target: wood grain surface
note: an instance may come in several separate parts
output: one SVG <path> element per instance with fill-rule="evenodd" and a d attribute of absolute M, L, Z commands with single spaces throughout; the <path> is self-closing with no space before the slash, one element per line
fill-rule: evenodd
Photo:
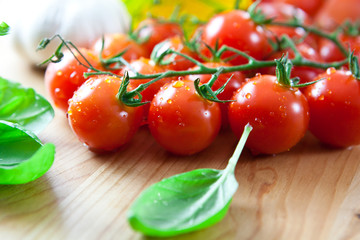
<path fill-rule="evenodd" d="M 105 155 L 97 155 L 87 150 L 71 132 L 64 113 L 56 110 L 55 120 L 39 135 L 42 142 L 53 142 L 56 146 L 56 158 L 54 164 L 47 174 L 32 183 L 14 186 L 0 186 L 0 239 L 151 239 L 134 232 L 127 223 L 126 214 L 129 206 L 142 190 L 165 177 L 198 168 L 224 168 L 236 144 L 236 140 L 230 131 L 223 131 L 209 148 L 199 154 L 189 157 L 179 157 L 171 155 L 158 146 L 144 126 L 130 143 L 117 152 Z M 236 169 L 236 176 L 239 182 L 239 187 L 228 213 L 223 221 L 205 230 L 172 238 L 200 240 L 207 239 L 265 240 L 293 239 L 316 240 L 337 240 L 360 239 L 360 147 L 345 149 L 329 149 L 308 134 L 299 144 L 288 152 L 274 156 L 253 157 L 246 149 L 241 157 Z M 34 88 L 40 93 L 46 95 L 43 82 L 43 72 L 35 70 L 13 50 L 10 37 L 1 37 L 0 42 L 0 72 L 1 76 Z"/>

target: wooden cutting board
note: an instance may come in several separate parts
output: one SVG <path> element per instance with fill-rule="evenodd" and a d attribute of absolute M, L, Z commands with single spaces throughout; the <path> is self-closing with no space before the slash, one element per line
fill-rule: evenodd
<path fill-rule="evenodd" d="M 117 152 L 105 155 L 97 155 L 91 152 L 79 142 L 70 130 L 64 113 L 56 110 L 55 120 L 39 135 L 43 142 L 53 142 L 56 146 L 56 158 L 54 164 L 47 174 L 32 183 L 14 186 L 0 186 L 0 239 L 151 239 L 134 232 L 127 223 L 126 214 L 129 206 L 142 190 L 163 178 L 198 168 L 224 168 L 237 142 L 231 132 L 227 131 L 222 132 L 211 146 L 199 154 L 189 157 L 179 157 L 171 155 L 158 146 L 145 126 L 141 129 L 131 143 Z M 360 147 L 345 149 L 329 149 L 322 145 L 308 133 L 299 144 L 288 152 L 274 156 L 253 157 L 246 149 L 240 159 L 236 171 L 239 188 L 234 198 L 228 214 L 223 221 L 205 230 L 173 238 L 171 239 L 234 239 L 241 240 L 284 239 L 329 240 L 360 239 Z M 0 75 L 6 78 L 34 88 L 40 93 L 46 95 L 43 80 L 43 72 L 32 69 L 14 50 L 9 38 L 2 37 L 0 41 Z"/>

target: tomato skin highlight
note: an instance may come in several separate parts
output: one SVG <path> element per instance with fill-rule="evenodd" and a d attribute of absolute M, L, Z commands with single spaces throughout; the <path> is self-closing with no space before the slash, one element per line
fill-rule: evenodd
<path fill-rule="evenodd" d="M 242 86 L 235 94 L 233 98 L 235 101 L 230 103 L 229 108 L 229 120 L 231 128 L 237 137 L 241 136 L 244 126 L 249 122 L 253 129 L 247 141 L 246 146 L 255 154 L 275 154 L 287 151 L 298 143 L 302 138 L 307 130 L 309 121 L 309 110 L 307 101 L 305 97 L 299 90 L 281 86 L 277 81 L 276 77 L 272 75 L 257 75 Z"/>
<path fill-rule="evenodd" d="M 272 48 L 268 41 L 267 36 L 263 28 L 255 24 L 251 19 L 249 13 L 241 10 L 233 10 L 216 15 L 204 26 L 201 37 L 201 41 L 204 43 L 200 52 L 207 57 L 211 58 L 212 57 L 210 52 L 204 45 L 205 44 L 213 48 L 217 45 L 219 49 L 224 45 L 226 45 L 245 52 L 256 59 L 261 60 L 271 52 Z M 247 59 L 241 56 L 238 56 L 228 62 L 234 65 L 240 65 L 248 62 Z M 230 57 L 234 57 L 235 53 L 227 51 L 220 57 L 223 59 Z"/>
<path fill-rule="evenodd" d="M 310 110 L 310 123 L 309 128 L 312 134 L 321 141 L 329 145 L 337 147 L 347 147 L 360 144 L 360 129 L 359 125 L 360 119 L 360 82 L 353 77 L 349 71 L 343 70 L 336 70 L 330 68 L 324 73 L 319 75 L 316 79 L 326 78 L 325 79 L 307 87 L 305 91 L 305 95 L 308 99 Z"/>
<path fill-rule="evenodd" d="M 56 63 L 49 63 L 46 69 L 44 78 L 45 84 L 47 91 L 51 98 L 54 103 L 54 105 L 63 111 L 66 112 L 68 108 L 68 100 L 72 97 L 74 93 L 86 80 L 83 75 L 86 72 L 90 72 L 91 70 L 81 65 L 73 56 L 70 51 L 64 51 L 64 56 L 60 62 Z M 96 54 L 89 49 L 81 48 L 80 51 L 89 62 L 96 68 L 101 69 L 99 60 Z M 81 58 L 79 54 L 75 54 L 81 62 L 87 65 L 87 63 Z"/>
<path fill-rule="evenodd" d="M 68 120 L 71 128 L 81 142 L 88 146 L 91 150 L 112 151 L 122 146 L 130 141 L 138 129 L 141 123 L 143 112 L 142 107 L 129 107 L 120 102 L 116 97 L 122 81 L 119 78 L 107 76 L 98 76 L 89 79 L 76 91 L 74 95 L 69 101 Z"/>
<path fill-rule="evenodd" d="M 295 17 L 300 22 L 307 26 L 312 25 L 313 21 L 309 15 L 301 9 L 293 5 L 281 2 L 261 2 L 257 7 L 267 18 L 271 18 L 277 21 L 282 22 L 286 22 L 290 21 Z M 307 33 L 304 29 L 273 25 L 270 24 L 264 27 L 266 30 L 270 31 L 271 35 L 275 35 L 279 39 L 283 36 L 281 35 L 286 35 L 295 40 L 303 39 L 304 38 L 303 42 L 307 43 L 313 47 L 317 47 L 317 38 L 315 35 Z M 274 37 L 272 41 L 277 41 Z"/>
<path fill-rule="evenodd" d="M 193 81 L 187 80 L 177 80 L 163 86 L 156 95 L 151 103 L 148 117 L 150 130 L 152 135 L 160 145 L 170 152 L 179 155 L 191 155 L 199 152 L 203 150 L 211 144 L 219 132 L 221 125 L 221 112 L 218 103 L 208 101 L 202 98 L 196 93 Z"/>
<path fill-rule="evenodd" d="M 168 38 L 179 35 L 179 36 L 183 36 L 183 32 L 181 27 L 178 23 L 161 21 L 161 20 L 153 18 L 148 18 L 139 23 L 138 27 L 134 31 L 137 35 L 140 41 L 145 41 L 140 45 L 145 49 L 147 53 L 146 57 L 150 57 L 152 51 L 155 46 L 159 43 Z"/>

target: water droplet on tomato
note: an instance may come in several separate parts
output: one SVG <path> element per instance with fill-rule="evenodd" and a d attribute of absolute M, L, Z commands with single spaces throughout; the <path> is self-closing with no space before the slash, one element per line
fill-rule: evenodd
<path fill-rule="evenodd" d="M 256 73 L 255 76 L 257 77 L 261 77 L 261 73 Z"/>
<path fill-rule="evenodd" d="M 177 80 L 179 81 L 175 81 L 172 86 L 175 88 L 179 88 L 183 86 L 184 86 L 185 83 L 181 80 Z"/>
<path fill-rule="evenodd" d="M 58 76 L 62 76 L 63 72 L 59 70 L 60 71 L 57 71 L 56 75 Z"/>
<path fill-rule="evenodd" d="M 185 90 L 189 91 L 190 89 L 190 87 L 189 86 L 185 86 Z"/>
<path fill-rule="evenodd" d="M 318 99 L 319 100 L 321 101 L 324 100 L 325 96 L 324 98 L 324 95 L 320 95 Z"/>
<path fill-rule="evenodd" d="M 167 102 L 168 104 L 172 104 L 172 100 L 170 99 L 168 99 Z"/>
<path fill-rule="evenodd" d="M 275 114 L 274 112 L 270 112 L 269 114 L 272 118 Z"/>
<path fill-rule="evenodd" d="M 122 111 L 121 113 L 120 111 L 120 115 L 122 118 L 126 118 L 128 115 L 128 113 L 124 111 Z"/>
<path fill-rule="evenodd" d="M 250 99 L 252 95 L 250 94 L 252 93 L 248 93 L 244 96 L 248 99 Z"/>
<path fill-rule="evenodd" d="M 336 72 L 336 69 L 333 67 L 331 67 L 327 69 L 326 72 L 328 74 L 332 74 Z"/>
<path fill-rule="evenodd" d="M 279 110 L 283 112 L 286 111 L 287 107 L 285 105 L 281 105 L 279 108 Z"/>

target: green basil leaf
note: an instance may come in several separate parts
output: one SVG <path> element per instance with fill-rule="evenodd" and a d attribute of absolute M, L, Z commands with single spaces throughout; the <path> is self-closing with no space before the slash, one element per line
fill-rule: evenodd
<path fill-rule="evenodd" d="M 177 175 L 163 180 L 147 189 L 132 206 L 128 215 L 130 223 L 135 230 L 139 230 L 150 236 L 170 236 L 196 230 L 207 227 L 221 220 L 225 215 L 230 202 L 238 186 L 233 174 L 226 178 L 222 170 L 208 169 L 199 169 L 193 171 Z"/>
<path fill-rule="evenodd" d="M 0 184 L 23 184 L 34 180 L 46 173 L 53 163 L 55 154 L 55 146 L 50 143 L 43 145 L 37 137 L 20 125 L 4 121 L 0 121 Z"/>
<path fill-rule="evenodd" d="M 0 25 L 0 36 L 3 36 L 8 34 L 10 28 L 5 22 L 1 22 Z"/>
<path fill-rule="evenodd" d="M 37 133 L 47 126 L 49 122 L 53 119 L 54 115 L 54 111 L 51 105 L 45 98 L 38 94 L 31 88 L 24 88 L 18 83 L 11 82 L 5 79 L 0 77 L 0 119 L 3 120 L 19 124 L 23 126 L 28 130 Z"/>
<path fill-rule="evenodd" d="M 228 209 L 233 196 L 237 189 L 238 185 L 234 175 L 235 167 L 238 159 L 245 144 L 247 138 L 251 130 L 251 126 L 247 125 L 233 155 L 230 159 L 228 165 L 224 170 L 208 169 L 199 169 L 176 175 L 161 181 L 151 186 L 142 193 L 131 206 L 128 213 L 128 220 L 133 229 L 149 236 L 160 237 L 167 237 L 202 229 L 212 225 L 223 219 Z"/>

